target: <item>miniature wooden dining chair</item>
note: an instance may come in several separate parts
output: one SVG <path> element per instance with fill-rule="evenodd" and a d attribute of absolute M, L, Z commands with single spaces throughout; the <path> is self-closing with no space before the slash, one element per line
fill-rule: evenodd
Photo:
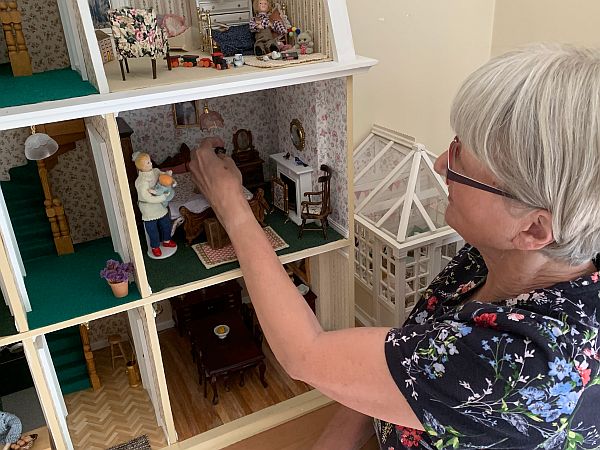
<path fill-rule="evenodd" d="M 123 8 L 110 11 L 109 14 L 115 46 L 123 80 L 126 81 L 124 67 L 129 74 L 128 58 L 151 57 L 152 63 L 153 80 L 157 78 L 156 71 L 156 57 L 166 57 L 168 69 L 171 70 L 171 61 L 169 57 L 169 49 L 166 30 L 158 24 L 156 15 L 152 9 Z"/>
<path fill-rule="evenodd" d="M 321 186 L 321 190 L 316 192 L 305 192 L 303 196 L 308 197 L 308 201 L 301 201 L 301 215 L 302 223 L 299 232 L 299 237 L 301 238 L 305 230 L 322 231 L 325 239 L 327 238 L 328 217 L 331 212 L 330 189 L 331 169 L 326 165 L 321 165 L 319 169 L 325 173 L 317 179 Z M 306 228 L 306 220 L 319 220 L 321 225 L 320 228 Z"/>

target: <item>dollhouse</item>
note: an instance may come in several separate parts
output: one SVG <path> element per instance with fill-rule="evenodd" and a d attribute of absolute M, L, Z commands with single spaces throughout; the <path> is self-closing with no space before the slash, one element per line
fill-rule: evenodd
<path fill-rule="evenodd" d="M 436 157 L 421 144 L 416 143 L 414 138 L 375 124 L 370 135 L 354 150 L 353 157 L 355 170 L 354 183 L 355 207 L 354 227 L 355 235 L 355 292 L 357 315 L 363 323 L 373 326 L 400 327 L 423 292 L 445 265 L 461 247 L 461 237 L 445 223 L 444 216 L 447 199 L 447 188 L 445 182 L 433 169 L 433 162 Z"/>
<path fill-rule="evenodd" d="M 0 283 L 3 299 L 0 304 L 0 386 L 13 386 L 0 395 L 1 408 L 9 409 L 14 396 L 29 388 L 39 405 L 39 417 L 23 430 L 41 435 L 34 448 L 45 448 L 43 435 L 58 449 L 103 448 L 145 435 L 154 448 L 222 448 L 327 405 L 331 400 L 307 386 L 289 379 L 273 359 L 252 316 L 251 300 L 244 293 L 238 263 L 202 246 L 206 240 L 226 245 L 219 235 L 218 224 L 194 188 L 187 166 L 199 139 L 211 135 L 222 136 L 229 154 L 234 150 L 245 175 L 244 184 L 258 219 L 279 243 L 276 249 L 282 264 L 291 263 L 290 274 L 326 330 L 354 325 L 352 244 L 354 239 L 352 160 L 352 76 L 373 66 L 375 61 L 355 55 L 345 2 L 338 0 L 287 0 L 284 10 L 293 26 L 312 31 L 318 59 L 273 62 L 267 68 L 246 65 L 222 70 L 199 66 L 168 67 L 168 62 L 157 56 L 155 80 L 147 58 L 127 58 L 129 72 L 123 81 L 118 56 L 107 62 L 105 41 L 100 46 L 96 33 L 103 6 L 154 8 L 159 15 L 188 16 L 190 34 L 183 39 L 186 54 L 202 56 L 202 10 L 226 2 L 204 1 L 199 3 L 155 1 L 112 2 L 77 0 L 56 0 L 36 9 L 26 0 L 19 0 L 24 39 L 28 46 L 34 75 L 10 78 L 19 86 L 0 82 L 0 214 Z M 170 171 L 177 184 L 168 209 L 178 249 L 166 259 L 150 258 L 135 188 L 136 169 L 132 156 L 145 151 L 159 170 Z M 215 347 L 190 332 L 190 321 L 201 319 L 199 311 L 217 304 L 238 305 L 249 334 L 244 344 L 253 357 L 242 358 L 235 352 L 220 352 L 236 356 L 231 383 L 222 359 L 208 361 Z M 285 175 L 294 185 L 285 201 L 300 204 L 305 191 L 318 191 L 322 165 L 330 170 L 326 237 L 321 233 L 297 234 L 300 210 L 286 211 L 261 207 L 272 180 Z M 127 296 L 116 298 L 99 274 L 108 258 L 133 263 L 134 275 Z M 32 133 L 48 135 L 59 147 L 53 155 L 34 162 L 25 159 L 25 142 Z M 222 344 L 242 331 L 235 319 L 226 315 L 232 333 Z M 42 46 L 35 28 L 28 25 L 43 22 L 47 33 Z M 203 113 L 216 112 L 221 118 L 205 128 Z M 222 324 L 198 326 L 209 335 Z M 10 62 L 0 49 L 0 70 Z M 188 415 L 203 423 L 201 429 L 188 420 Z M 100 421 L 112 416 L 110 426 Z M 303 146 L 297 145 L 300 128 Z"/>

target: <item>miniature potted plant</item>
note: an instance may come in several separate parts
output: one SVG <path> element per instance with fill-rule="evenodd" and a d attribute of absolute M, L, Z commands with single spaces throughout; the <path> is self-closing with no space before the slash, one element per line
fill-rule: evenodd
<path fill-rule="evenodd" d="M 106 279 L 113 291 L 114 297 L 121 298 L 128 295 L 128 289 L 129 277 L 133 272 L 133 265 L 130 263 L 123 263 L 111 259 L 107 261 L 106 266 L 100 273 L 101 278 Z"/>

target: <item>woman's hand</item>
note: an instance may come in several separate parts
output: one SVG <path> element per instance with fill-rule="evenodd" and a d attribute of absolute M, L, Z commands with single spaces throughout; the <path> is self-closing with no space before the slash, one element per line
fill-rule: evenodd
<path fill-rule="evenodd" d="M 243 194 L 242 184 L 242 177 L 233 160 L 225 155 L 216 155 L 214 151 L 215 147 L 224 147 L 224 142 L 219 137 L 210 137 L 202 140 L 198 147 L 192 154 L 190 165 L 193 181 L 211 205 L 220 222 L 227 230 L 246 219 L 248 212 L 253 215 Z"/>

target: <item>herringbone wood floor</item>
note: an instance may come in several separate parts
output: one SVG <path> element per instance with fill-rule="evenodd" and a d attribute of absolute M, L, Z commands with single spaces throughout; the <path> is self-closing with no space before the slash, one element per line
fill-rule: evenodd
<path fill-rule="evenodd" d="M 244 386 L 240 388 L 238 376 L 232 376 L 230 382 L 231 390 L 226 393 L 222 380 L 218 380 L 219 403 L 212 406 L 212 392 L 210 388 L 206 400 L 203 395 L 203 387 L 199 383 L 196 365 L 192 362 L 190 344 L 188 339 L 179 335 L 175 328 L 161 332 L 159 336 L 172 409 L 179 440 L 184 440 L 223 424 L 309 391 L 312 388 L 304 383 L 293 380 L 285 373 L 265 343 L 262 345 L 266 358 L 266 380 L 269 386 L 264 389 L 259 380 L 257 368 L 247 372 Z"/>
<path fill-rule="evenodd" d="M 133 388 L 129 386 L 124 363 L 122 359 L 116 359 L 114 371 L 111 364 L 109 347 L 94 352 L 98 374 L 103 384 L 102 388 L 95 392 L 90 389 L 65 396 L 65 402 L 69 413 L 67 417 L 68 426 L 75 449 L 90 450 L 102 450 L 128 441 L 142 434 L 146 434 L 153 449 L 159 449 L 166 446 L 166 441 L 162 429 L 157 426 L 155 414 L 147 393 L 142 387 Z M 125 350 L 129 351 L 128 345 L 124 342 Z"/>

